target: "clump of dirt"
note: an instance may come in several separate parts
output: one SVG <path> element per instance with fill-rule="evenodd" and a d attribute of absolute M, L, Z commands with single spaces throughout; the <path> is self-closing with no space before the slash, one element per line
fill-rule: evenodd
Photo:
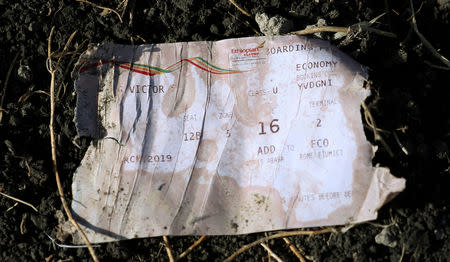
<path fill-rule="evenodd" d="M 300 236 L 290 238 L 309 257 L 317 261 L 399 261 L 442 261 L 450 257 L 450 219 L 448 186 L 450 182 L 448 141 L 450 135 L 449 90 L 450 75 L 447 68 L 424 46 L 411 27 L 410 1 L 323 1 L 252 0 L 236 2 L 254 16 L 258 13 L 284 17 L 292 22 L 295 31 L 324 19 L 327 25 L 348 26 L 359 22 L 368 21 L 381 14 L 386 13 L 373 27 L 396 34 L 397 38 L 389 38 L 372 33 L 360 32 L 347 42 L 333 38 L 333 34 L 327 33 L 321 35 L 370 68 L 372 95 L 366 102 L 386 143 L 375 142 L 379 147 L 374 162 L 390 168 L 394 175 L 408 179 L 406 190 L 381 210 L 376 224 L 389 225 L 389 238 L 397 243 L 393 248 L 375 242 L 375 238 L 384 228 L 374 224 L 360 224 L 344 233 L 322 235 L 309 238 Z M 254 36 L 260 34 L 256 22 L 241 13 L 227 0 L 215 1 L 173 0 L 148 2 L 128 0 L 121 22 L 116 14 L 108 12 L 89 4 L 66 0 L 39 0 L 21 1 L 0 0 L 0 60 L 0 85 L 3 117 L 0 123 L 0 191 L 31 203 L 38 208 L 37 212 L 0 195 L 0 261 L 54 261 L 67 259 L 75 261 L 86 261 L 91 259 L 87 250 L 57 247 L 46 235 L 56 236 L 57 210 L 62 210 L 52 172 L 49 138 L 49 75 L 45 66 L 47 55 L 47 39 L 52 26 L 56 27 L 53 49 L 62 49 L 68 37 L 77 30 L 73 48 L 85 41 L 96 43 L 112 42 L 126 44 L 133 44 L 222 39 L 234 37 Z M 71 176 L 79 164 L 91 140 L 84 138 L 77 138 L 73 120 L 76 100 L 69 74 L 74 62 L 67 57 L 58 73 L 57 86 L 58 90 L 56 128 L 60 173 L 67 199 L 71 198 Z M 419 30 L 442 55 L 450 58 L 449 21 L 449 1 L 414 1 Z M 103 244 L 95 250 L 102 261 L 136 261 L 167 260 L 161 238 L 147 238 Z M 261 233 L 241 236 L 225 236 L 209 237 L 188 256 L 186 260 L 199 261 L 222 260 L 244 245 L 265 235 Z M 270 240 L 269 245 L 282 259 L 291 260 L 295 258 L 282 240 Z M 179 254 L 195 241 L 197 237 L 170 237 L 175 254 Z M 261 261 L 268 253 L 260 247 L 256 247 L 236 258 L 242 261 Z M 122 1 L 99 1 L 95 4 L 116 9 L 121 13 L 123 8 L 117 8 Z M 366 134 L 373 141 L 372 129 L 368 128 Z M 7 73 L 12 65 L 12 70 L 5 88 Z M 11 63 L 17 54 L 17 62 Z"/>

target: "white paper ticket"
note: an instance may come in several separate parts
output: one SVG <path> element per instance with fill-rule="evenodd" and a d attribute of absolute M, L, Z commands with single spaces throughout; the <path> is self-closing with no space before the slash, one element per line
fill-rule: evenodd
<path fill-rule="evenodd" d="M 74 70 L 75 83 L 78 99 L 76 122 L 79 134 L 95 137 L 74 177 L 72 206 L 74 214 L 92 242 L 102 242 L 139 237 L 166 235 L 212 235 L 237 234 L 304 227 L 353 223 L 375 219 L 377 211 L 385 201 L 404 188 L 404 180 L 393 177 L 387 168 L 372 167 L 373 146 L 366 140 L 359 106 L 370 93 L 363 86 L 367 77 L 365 68 L 327 42 L 296 36 L 277 36 L 231 39 L 214 42 L 198 42 L 129 46 L 110 44 L 91 46 L 81 57 Z"/>

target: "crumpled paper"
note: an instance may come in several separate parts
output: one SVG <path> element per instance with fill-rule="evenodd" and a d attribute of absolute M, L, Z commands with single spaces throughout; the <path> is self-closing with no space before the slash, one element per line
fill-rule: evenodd
<path fill-rule="evenodd" d="M 111 44 L 91 45 L 81 56 L 73 72 L 77 95 L 76 124 L 79 135 L 94 138 L 73 178 L 73 214 L 93 243 L 165 235 L 228 235 L 305 227 L 347 224 L 375 219 L 379 208 L 405 187 L 405 180 L 393 177 L 387 168 L 371 166 L 376 149 L 366 140 L 359 106 L 370 93 L 364 86 L 367 75 L 365 68 L 327 42 L 299 36 L 274 36 L 231 39 L 214 42 L 192 42 L 131 46 Z M 76 233 L 73 242 L 84 242 Z"/>

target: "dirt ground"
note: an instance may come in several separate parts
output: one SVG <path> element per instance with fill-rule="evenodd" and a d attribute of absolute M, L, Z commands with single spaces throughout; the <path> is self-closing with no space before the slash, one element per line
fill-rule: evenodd
<path fill-rule="evenodd" d="M 282 16 L 292 21 L 294 30 L 301 30 L 323 18 L 328 25 L 347 26 L 372 19 L 386 12 L 372 27 L 397 34 L 395 39 L 371 33 L 358 33 L 350 41 L 332 40 L 333 33 L 324 33 L 323 37 L 330 40 L 355 59 L 370 68 L 372 95 L 367 101 L 376 123 L 385 142 L 374 141 L 371 129 L 366 132 L 369 139 L 380 147 L 373 162 L 390 168 L 393 174 L 407 179 L 406 190 L 379 211 L 379 220 L 355 226 L 345 233 L 292 237 L 292 242 L 304 251 L 307 258 L 316 261 L 450 261 L 450 205 L 449 138 L 450 134 L 449 93 L 450 69 L 431 53 L 412 30 L 410 4 L 408 0 L 389 1 L 262 0 L 242 1 L 237 2 L 253 16 L 259 12 Z M 45 235 L 56 236 L 57 211 L 62 210 L 52 169 L 49 132 L 49 90 L 50 76 L 46 70 L 47 40 L 51 27 L 55 26 L 53 50 L 61 50 L 71 33 L 78 31 L 69 50 L 75 50 L 82 42 L 136 44 L 221 39 L 259 35 L 254 19 L 245 16 L 228 1 L 185 0 L 127 1 L 126 7 L 119 6 L 121 1 L 91 0 L 97 4 L 117 10 L 118 14 L 75 0 L 36 0 L 20 1 L 0 0 L 0 86 L 3 115 L 0 124 L 0 192 L 19 198 L 34 205 L 38 211 L 0 195 L 0 261 L 87 261 L 91 259 L 86 248 L 59 248 Z M 64 60 L 57 78 L 56 132 L 60 173 L 67 199 L 71 199 L 72 174 L 79 164 L 91 140 L 84 138 L 77 138 L 74 123 L 75 96 L 70 73 L 74 63 L 68 55 Z M 419 30 L 440 54 L 450 58 L 449 18 L 450 2 L 445 0 L 418 0 L 414 2 Z M 168 260 L 160 237 L 103 244 L 95 249 L 101 261 L 161 261 Z M 223 260 L 242 246 L 265 235 L 261 233 L 241 236 L 226 236 L 208 237 L 184 259 L 192 261 L 208 261 Z M 284 261 L 297 261 L 282 239 L 270 240 L 269 245 Z M 238 261 L 268 261 L 266 252 L 260 245 L 236 257 Z M 169 237 L 174 253 L 179 254 L 191 245 L 198 237 Z M 385 228 L 392 248 L 376 242 L 374 237 Z"/>

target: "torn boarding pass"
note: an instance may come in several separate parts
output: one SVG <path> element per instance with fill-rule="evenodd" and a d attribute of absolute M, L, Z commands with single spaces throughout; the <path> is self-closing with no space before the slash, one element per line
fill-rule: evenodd
<path fill-rule="evenodd" d="M 77 95 L 76 124 L 79 135 L 95 137 L 74 176 L 72 210 L 90 240 L 94 243 L 163 235 L 228 235 L 295 228 L 353 223 L 375 219 L 379 208 L 405 187 L 405 180 L 393 177 L 388 169 L 371 166 L 375 149 L 366 139 L 361 118 L 360 105 L 371 92 L 363 87 L 367 75 L 365 68 L 327 42 L 294 35 L 284 36 L 239 38 L 212 42 L 192 42 L 131 46 L 111 44 L 92 45 L 81 56 L 73 73 Z M 74 242 L 83 242 L 76 234 Z"/>

